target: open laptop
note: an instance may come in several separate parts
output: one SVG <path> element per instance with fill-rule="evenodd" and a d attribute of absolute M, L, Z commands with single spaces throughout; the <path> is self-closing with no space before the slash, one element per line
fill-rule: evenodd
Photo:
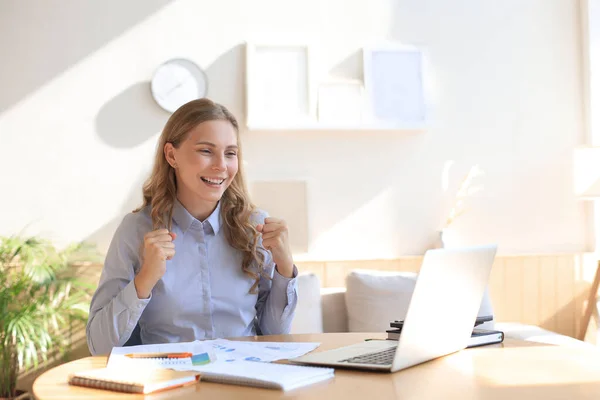
<path fill-rule="evenodd" d="M 426 252 L 398 341 L 386 340 L 374 340 L 323 352 L 313 353 L 290 360 L 294 363 L 394 372 L 458 351 L 467 347 L 487 284 L 497 248 L 495 244 L 481 247 L 430 250 Z"/>

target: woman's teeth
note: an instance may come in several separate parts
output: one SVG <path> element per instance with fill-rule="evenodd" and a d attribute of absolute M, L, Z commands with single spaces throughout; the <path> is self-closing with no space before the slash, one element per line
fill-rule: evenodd
<path fill-rule="evenodd" d="M 225 179 L 221 179 L 209 178 L 202 177 L 201 179 L 205 182 L 211 184 L 219 185 L 223 183 Z"/>

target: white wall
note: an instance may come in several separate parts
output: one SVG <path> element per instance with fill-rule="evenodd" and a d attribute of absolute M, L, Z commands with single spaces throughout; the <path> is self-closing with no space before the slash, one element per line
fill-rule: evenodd
<path fill-rule="evenodd" d="M 470 200 L 470 211 L 455 223 L 463 243 L 498 242 L 502 253 L 545 253 L 590 250 L 586 206 L 573 196 L 572 159 L 573 147 L 583 142 L 579 24 L 577 0 L 511 0 L 492 2 L 473 0 L 311 0 L 297 1 L 263 0 L 177 1 L 157 0 L 81 2 L 73 0 L 0 1 L 0 235 L 22 231 L 47 234 L 58 241 L 93 239 L 104 249 L 121 217 L 140 203 L 141 184 L 149 170 L 158 134 L 169 115 L 151 101 L 148 82 L 157 66 L 171 57 L 189 57 L 208 71 L 210 97 L 228 106 L 243 122 L 244 98 L 244 41 L 266 36 L 317 39 L 319 62 L 339 76 L 360 78 L 359 46 L 368 41 L 393 39 L 427 48 L 434 87 L 434 115 L 430 129 L 424 133 L 356 132 L 243 133 L 243 141 L 250 179 L 308 179 L 310 252 L 301 257 L 314 260 L 383 258 L 422 253 L 434 240 L 453 193 L 442 192 L 442 171 L 446 161 L 455 160 L 449 179 L 453 190 L 471 165 L 478 164 L 487 172 L 482 181 L 486 189 Z"/>

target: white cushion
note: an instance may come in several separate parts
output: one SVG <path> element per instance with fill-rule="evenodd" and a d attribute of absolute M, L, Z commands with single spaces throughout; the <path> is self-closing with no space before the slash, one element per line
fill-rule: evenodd
<path fill-rule="evenodd" d="M 416 274 L 407 272 L 390 272 L 353 270 L 346 278 L 346 303 L 348 315 L 348 327 L 350 332 L 383 332 L 389 328 L 390 321 L 403 319 L 406 314 L 408 304 L 416 283 Z"/>
<path fill-rule="evenodd" d="M 350 332 L 380 332 L 390 329 L 389 323 L 394 320 L 404 320 L 407 310 L 416 282 L 417 274 L 410 272 L 392 272 L 368 270 L 354 270 L 346 277 L 346 304 L 348 316 L 348 327 Z M 486 290 L 478 315 L 482 316 L 493 315 L 489 294 Z M 479 326 L 486 329 L 493 329 L 493 321 Z"/>
<path fill-rule="evenodd" d="M 294 318 L 292 322 L 290 333 L 298 334 L 301 333 L 323 333 L 323 327 L 320 288 L 320 281 L 317 275 L 310 273 L 298 275 L 298 301 Z"/>

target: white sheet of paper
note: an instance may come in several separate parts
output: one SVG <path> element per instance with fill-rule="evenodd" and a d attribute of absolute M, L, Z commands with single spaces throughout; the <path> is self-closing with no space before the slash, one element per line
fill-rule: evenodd
<path fill-rule="evenodd" d="M 107 367 L 114 368 L 132 367 L 136 366 L 145 367 L 168 368 L 179 370 L 210 371 L 212 365 L 230 363 L 238 361 L 256 361 L 269 362 L 278 360 L 295 358 L 305 354 L 317 348 L 321 344 L 317 342 L 263 342 L 233 341 L 225 339 L 210 340 L 189 342 L 146 345 L 123 347 L 114 347 L 108 361 Z M 158 352 L 189 352 L 195 355 L 207 354 L 200 359 L 210 359 L 210 363 L 194 364 L 191 359 L 173 359 L 169 360 L 149 359 L 131 359 L 125 354 L 136 353 L 156 353 Z"/>
<path fill-rule="evenodd" d="M 333 378 L 335 373 L 333 368 L 322 368 L 285 364 L 261 362 L 253 362 L 241 360 L 237 362 L 226 364 L 212 364 L 210 370 L 205 370 L 201 372 L 201 380 L 206 381 L 233 384 L 238 384 L 263 387 L 274 389 L 291 390 L 325 380 Z"/>

